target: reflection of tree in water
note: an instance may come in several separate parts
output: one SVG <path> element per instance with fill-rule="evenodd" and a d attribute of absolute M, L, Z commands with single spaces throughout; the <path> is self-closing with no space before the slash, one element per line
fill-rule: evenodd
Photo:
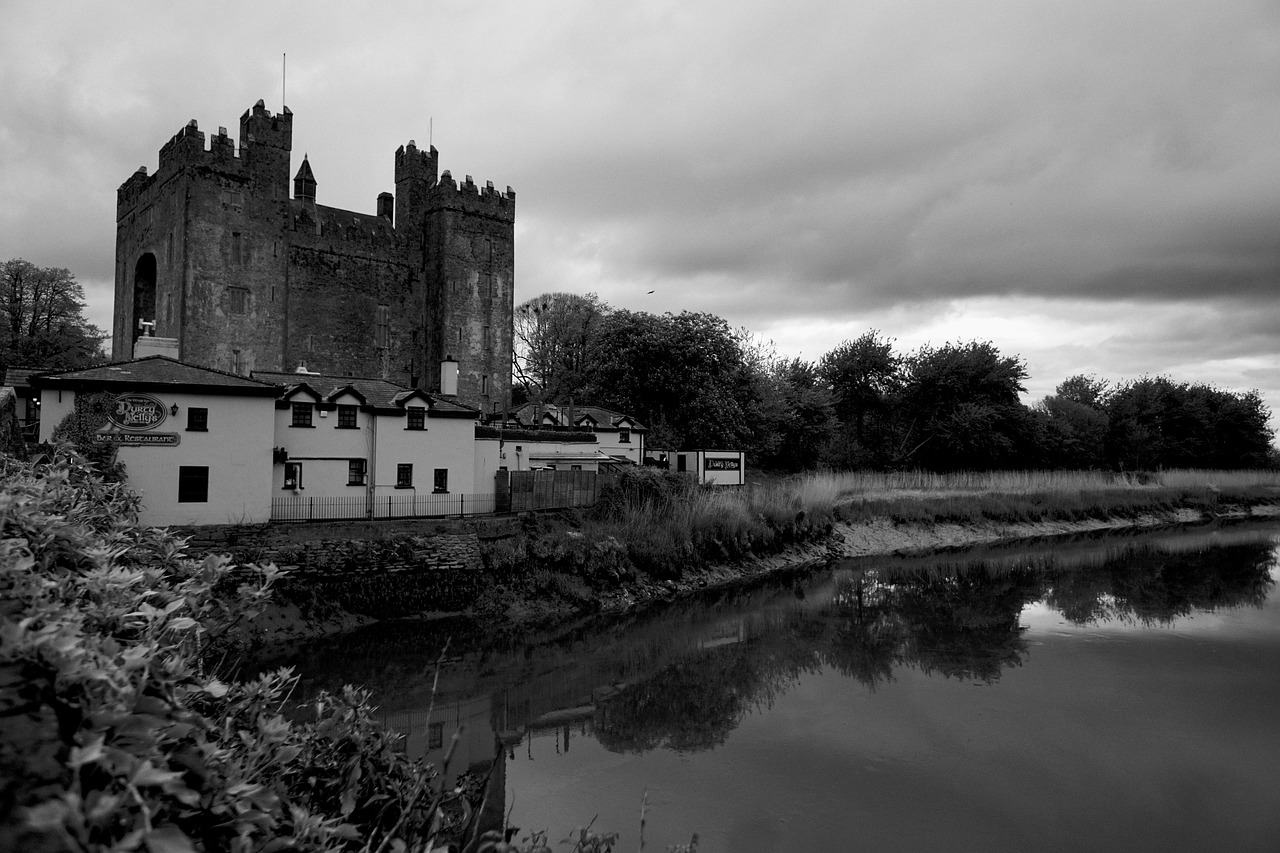
<path fill-rule="evenodd" d="M 1083 624 L 1113 619 L 1134 620 L 1143 625 L 1166 624 L 1197 611 L 1211 611 L 1261 605 L 1275 584 L 1270 575 L 1275 565 L 1275 548 L 1268 542 L 1234 544 L 1192 552 L 1171 554 L 1149 549 L 1137 550 L 1098 566 L 1052 571 L 1047 582 L 1052 585 L 1044 600 L 1074 623 Z"/>
<path fill-rule="evenodd" d="M 949 677 L 994 681 L 1004 666 L 1020 665 L 1024 647 L 1017 620 L 1022 607 L 1039 596 L 1040 586 L 1031 572 L 992 573 L 973 571 L 963 573 L 928 572 L 896 576 L 890 581 L 865 572 L 844 580 L 833 609 L 838 617 L 830 645 L 824 649 L 824 660 L 838 671 L 871 687 L 890 680 L 895 666 L 916 666 L 927 674 L 937 673 Z"/>
<path fill-rule="evenodd" d="M 665 667 L 638 684 L 629 685 L 599 704 L 593 727 L 596 739 L 608 749 L 617 752 L 644 752 L 663 746 L 679 751 L 695 751 L 719 746 L 752 708 L 771 707 L 774 699 L 793 685 L 805 671 L 813 671 L 819 664 L 808 625 L 800 624 L 796 633 L 784 632 L 753 641 L 701 650 Z"/>
<path fill-rule="evenodd" d="M 550 711 L 591 703 L 602 687 L 617 691 L 596 701 L 595 736 L 614 751 L 642 751 L 661 746 L 679 750 L 707 749 L 721 743 L 752 709 L 769 705 L 807 672 L 823 666 L 874 689 L 892 680 L 896 669 L 910 666 L 926 674 L 991 683 L 1029 654 L 1018 625 L 1022 608 L 1040 598 L 1077 624 L 1116 618 L 1160 625 L 1192 612 L 1262 604 L 1273 587 L 1274 547 L 1269 534 L 1229 529 L 1190 534 L 1048 541 L 942 557 L 870 559 L 801 582 L 795 577 L 750 590 L 739 590 L 605 622 L 585 624 L 549 637 L 523 637 L 520 644 L 497 641 L 465 623 L 388 626 L 306 650 L 296 661 L 308 677 L 299 695 L 319 685 L 355 681 L 373 689 L 377 701 L 424 709 L 430 702 L 439 650 L 450 640 L 441 685 L 450 700 L 485 694 L 503 697 L 494 730 L 514 730 Z"/>
<path fill-rule="evenodd" d="M 1074 622 L 1116 617 L 1161 624 L 1194 611 L 1262 604 L 1273 586 L 1274 546 L 1263 540 L 1189 552 L 1134 543 L 1120 551 L 1087 543 L 1085 548 L 972 563 L 907 560 L 839 574 L 830 601 L 817 608 L 799 608 L 782 619 L 749 621 L 754 629 L 741 643 L 697 651 L 629 685 L 598 707 L 594 733 L 605 747 L 615 751 L 643 751 L 663 746 L 681 751 L 719 746 L 752 708 L 770 704 L 805 672 L 824 665 L 873 689 L 892 680 L 897 667 L 915 667 L 925 674 L 992 683 L 1006 667 L 1020 666 L 1028 651 L 1018 620 L 1025 606 L 1042 598 Z"/>

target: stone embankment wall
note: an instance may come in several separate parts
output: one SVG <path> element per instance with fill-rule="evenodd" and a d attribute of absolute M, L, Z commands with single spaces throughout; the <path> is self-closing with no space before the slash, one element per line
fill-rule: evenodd
<path fill-rule="evenodd" d="M 315 524 L 228 525 L 182 529 L 177 532 L 189 537 L 188 550 L 190 554 L 228 553 L 236 563 L 271 562 L 289 571 L 279 587 L 281 597 L 308 610 L 339 609 L 380 619 L 467 608 L 487 582 L 481 559 L 480 540 L 509 537 L 518 530 L 518 518 L 456 521 L 339 522 Z"/>

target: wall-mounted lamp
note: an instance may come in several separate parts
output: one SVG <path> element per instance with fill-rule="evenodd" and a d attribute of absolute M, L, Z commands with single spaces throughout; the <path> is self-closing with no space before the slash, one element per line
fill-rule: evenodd
<path fill-rule="evenodd" d="M 177 416 L 179 409 L 178 405 L 175 403 L 170 406 L 170 414 L 175 417 Z"/>

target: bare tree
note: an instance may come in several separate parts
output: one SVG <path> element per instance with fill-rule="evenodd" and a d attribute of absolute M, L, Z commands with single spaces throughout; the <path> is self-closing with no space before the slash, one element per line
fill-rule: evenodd
<path fill-rule="evenodd" d="M 611 310 L 594 294 L 547 293 L 522 303 L 514 311 L 513 378 L 517 384 L 523 385 L 529 398 L 541 402 L 561 402 L 574 395 L 581 395 L 589 383 L 594 347 L 604 318 Z"/>

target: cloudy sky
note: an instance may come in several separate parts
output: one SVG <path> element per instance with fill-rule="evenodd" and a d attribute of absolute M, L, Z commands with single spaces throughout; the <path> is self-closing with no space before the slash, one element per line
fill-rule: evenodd
<path fill-rule="evenodd" d="M 1262 392 L 1274 411 L 1280 408 L 1280 7 L 1274 0 L 959 0 L 580 2 L 119 3 L 0 0 L 0 256 L 70 268 L 85 286 L 94 320 L 109 328 L 116 188 L 140 165 L 154 171 L 159 147 L 193 117 L 208 134 L 229 127 L 258 99 L 280 110 L 282 54 L 287 54 L 287 104 L 295 114 L 294 169 L 308 153 L 322 203 L 372 213 L 378 192 L 394 190 L 392 152 L 410 139 L 439 147 L 442 168 L 517 191 L 517 302 L 547 291 L 596 292 L 612 306 L 657 312 L 710 311 L 773 341 L 782 354 L 814 358 L 873 327 L 896 339 L 901 350 L 953 340 L 989 340 L 1028 363 L 1028 402 L 1077 372 L 1115 380 L 1153 374 Z"/>

